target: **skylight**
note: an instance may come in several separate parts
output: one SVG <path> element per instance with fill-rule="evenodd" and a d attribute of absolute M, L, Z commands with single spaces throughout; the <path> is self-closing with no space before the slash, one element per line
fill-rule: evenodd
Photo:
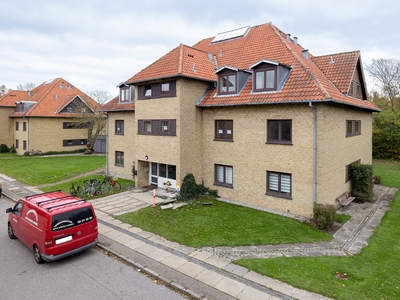
<path fill-rule="evenodd" d="M 46 85 L 51 83 L 57 78 L 52 78 L 54 79 L 47 80 L 44 84 Z"/>
<path fill-rule="evenodd" d="M 246 35 L 250 27 L 251 26 L 248 26 L 226 32 L 220 33 L 213 39 L 211 43 L 214 43 L 232 39 L 244 36 Z"/>

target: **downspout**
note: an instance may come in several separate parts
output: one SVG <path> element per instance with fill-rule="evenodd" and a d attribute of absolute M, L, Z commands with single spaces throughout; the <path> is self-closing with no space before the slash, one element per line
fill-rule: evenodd
<path fill-rule="evenodd" d="M 311 101 L 309 101 L 309 107 L 313 108 L 313 207 L 316 203 L 317 199 L 317 193 L 316 186 L 317 176 L 316 178 L 317 172 L 317 116 L 317 112 L 316 107 L 313 106 Z"/>
<path fill-rule="evenodd" d="M 107 112 L 106 114 L 106 174 L 109 174 L 109 169 L 108 162 L 109 158 L 108 147 L 109 140 L 108 133 L 108 122 L 109 120 Z"/>

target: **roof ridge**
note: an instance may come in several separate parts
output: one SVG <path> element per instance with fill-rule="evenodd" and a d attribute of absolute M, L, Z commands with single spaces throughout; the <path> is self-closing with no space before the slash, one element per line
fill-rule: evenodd
<path fill-rule="evenodd" d="M 325 55 L 313 56 L 312 59 L 318 58 L 327 57 L 335 55 L 341 55 L 355 53 L 359 56 L 360 56 L 360 50 L 355 50 L 353 51 L 349 51 L 336 53 L 326 54 Z"/>
<path fill-rule="evenodd" d="M 323 94 L 325 98 L 330 98 L 329 94 L 320 82 L 310 70 L 302 60 L 288 44 L 286 40 L 277 32 L 278 28 L 276 28 L 273 24 L 269 24 L 274 32 L 278 37 L 281 41 L 282 43 L 289 51 L 300 65 L 306 72 L 307 74 L 312 80 L 320 90 L 322 94 Z"/>

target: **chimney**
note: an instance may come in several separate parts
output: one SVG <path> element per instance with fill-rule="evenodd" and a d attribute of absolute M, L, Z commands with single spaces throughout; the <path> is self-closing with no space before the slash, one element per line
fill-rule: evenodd
<path fill-rule="evenodd" d="M 302 53 L 303 59 L 304 57 L 307 61 L 308 59 L 308 49 L 304 49 L 303 51 L 302 49 Z"/>
<path fill-rule="evenodd" d="M 297 37 L 293 37 L 294 43 L 295 45 L 299 44 L 297 42 L 298 38 Z"/>
<path fill-rule="evenodd" d="M 290 38 L 291 34 L 288 33 L 286 36 L 287 41 L 290 42 Z"/>

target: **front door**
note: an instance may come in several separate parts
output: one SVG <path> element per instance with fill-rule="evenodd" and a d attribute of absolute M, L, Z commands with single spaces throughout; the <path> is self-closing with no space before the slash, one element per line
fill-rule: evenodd
<path fill-rule="evenodd" d="M 176 188 L 176 166 L 174 165 L 169 165 L 160 163 L 156 163 L 152 162 L 151 164 L 150 181 L 151 184 L 155 184 L 158 187 L 164 188 L 167 183 L 169 187 Z"/>

